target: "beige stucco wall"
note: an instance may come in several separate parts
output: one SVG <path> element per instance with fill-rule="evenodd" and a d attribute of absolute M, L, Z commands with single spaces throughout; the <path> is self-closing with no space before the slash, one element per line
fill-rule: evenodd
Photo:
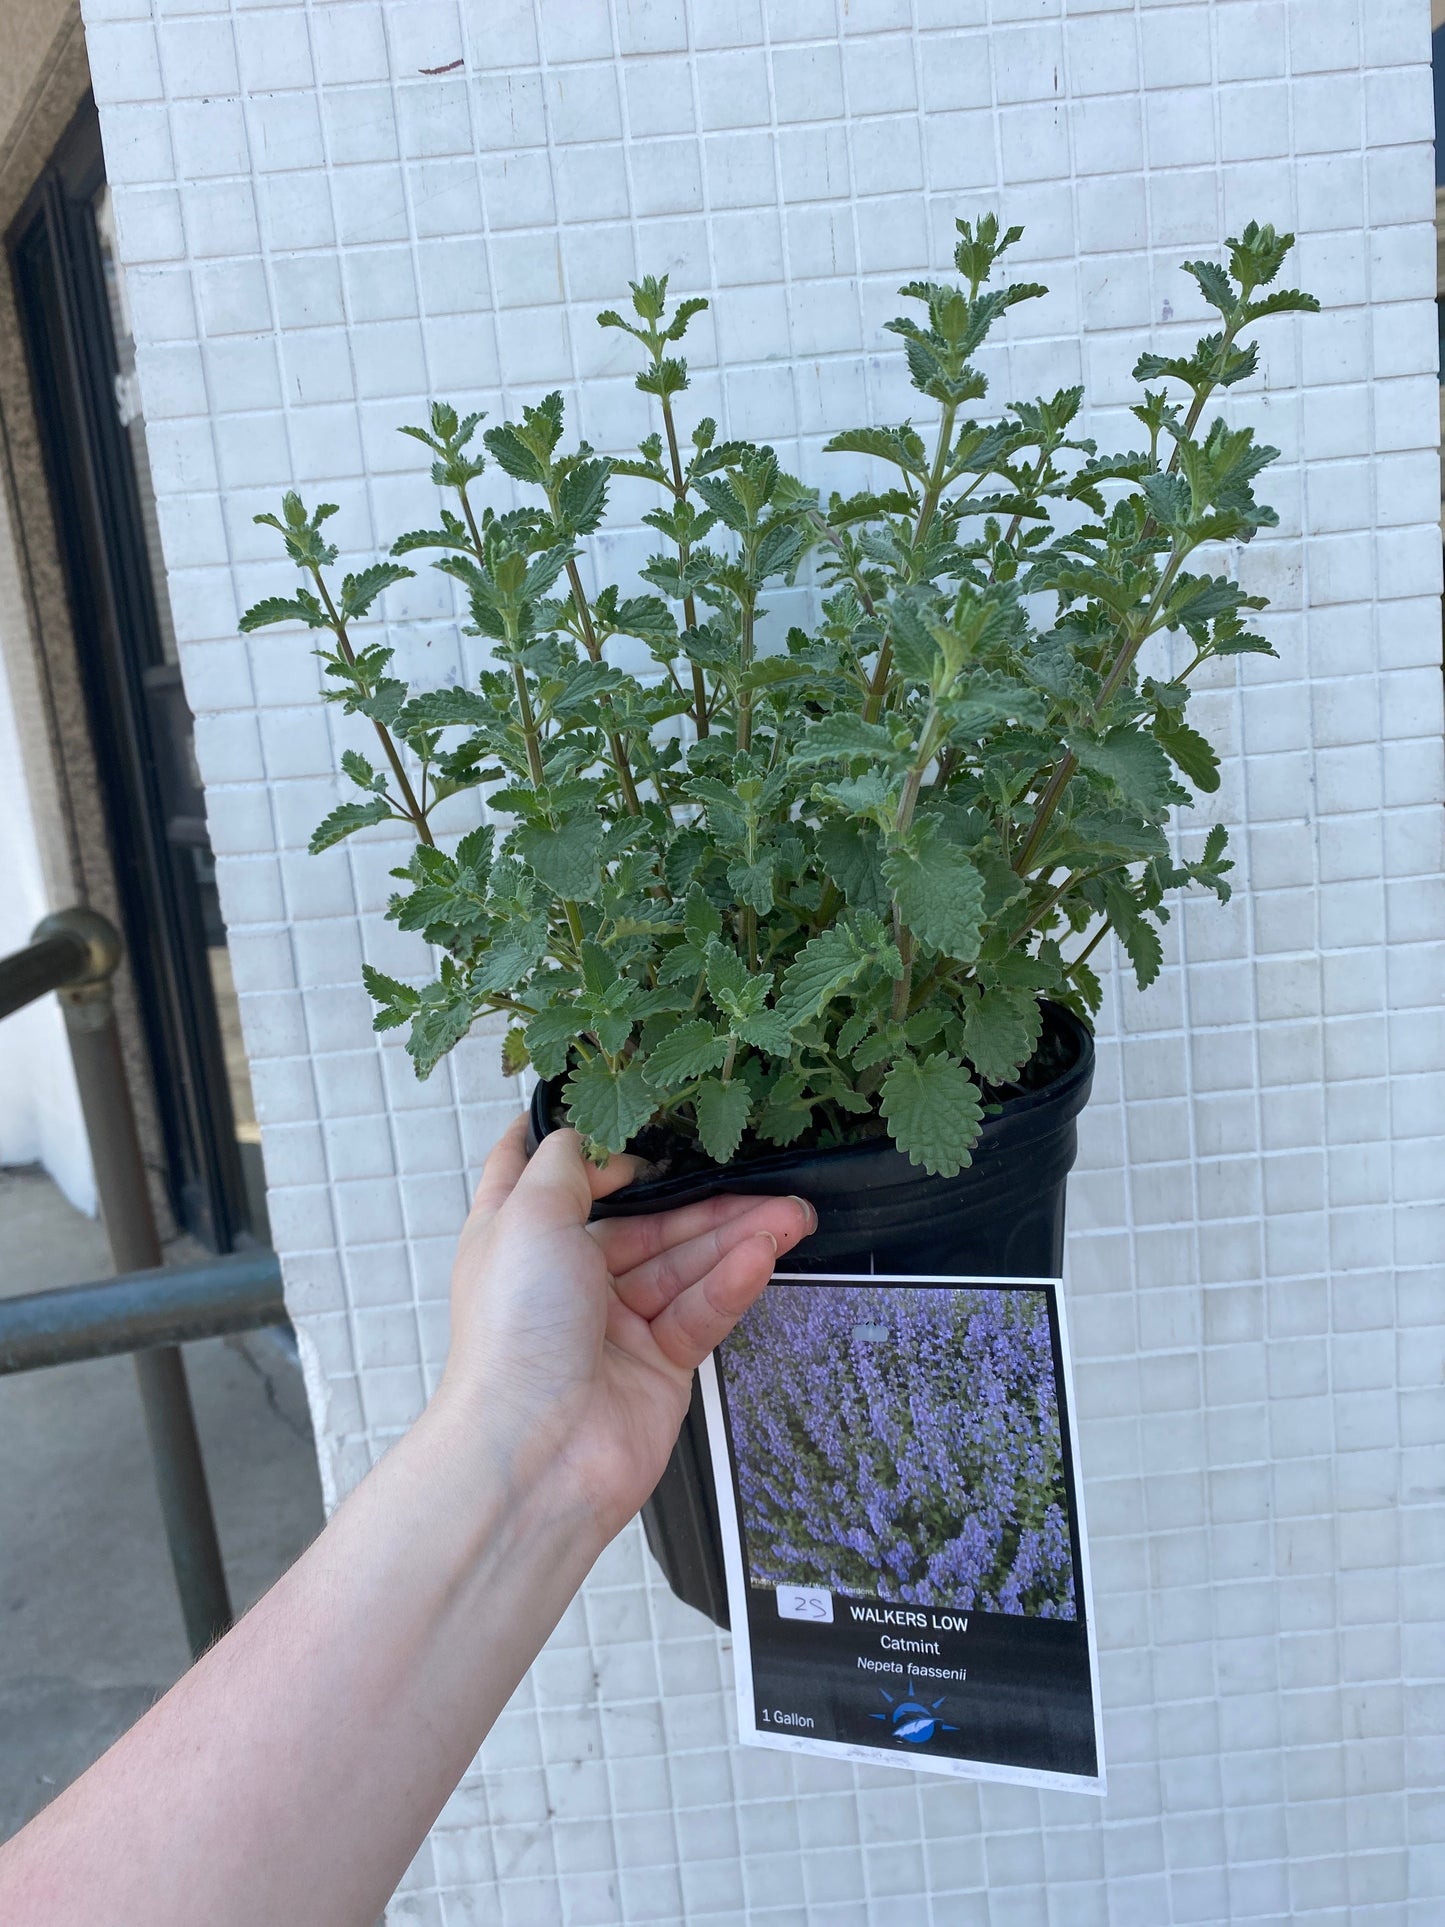
<path fill-rule="evenodd" d="M 81 92 L 85 84 L 79 8 L 69 0 L 4 0 L 0 8 L 0 184 L 6 181 L 12 147 L 24 141 L 27 125 L 43 110 L 44 97 L 68 60 L 80 60 Z M 7 221 L 12 208 L 5 206 L 4 217 Z M 76 92 L 71 102 L 71 110 L 80 97 Z"/>
<path fill-rule="evenodd" d="M 39 912 L 81 902 L 117 919 L 118 904 L 72 632 L 40 453 L 10 274 L 0 256 L 0 691 L 9 713 L 6 735 L 18 766 L 8 773 L 10 788 L 21 788 L 29 809 L 8 811 L 0 825 L 0 876 L 34 878 Z M 0 0 L 0 236 L 8 229 L 89 88 L 89 73 L 79 9 L 69 0 Z M 0 1036 L 0 1106 L 11 1110 L 0 1122 L 0 1159 L 39 1158 L 79 1204 L 88 1202 L 88 1153 L 70 1090 L 69 1055 L 57 1010 L 48 1001 Z M 132 987 L 124 971 L 117 985 L 117 1001 L 132 1091 L 149 1167 L 160 1170 L 160 1139 Z M 38 1067 L 61 1091 L 42 1128 L 32 1129 L 18 1113 Z M 29 933 L 31 897 L 12 891 L 9 921 L 0 925 L 0 952 L 19 946 Z M 151 1194 L 167 1230 L 170 1216 L 158 1181 Z"/>

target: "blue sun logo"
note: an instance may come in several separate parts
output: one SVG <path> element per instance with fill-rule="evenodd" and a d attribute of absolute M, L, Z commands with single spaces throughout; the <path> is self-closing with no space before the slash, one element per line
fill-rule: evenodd
<path fill-rule="evenodd" d="M 872 1719 L 888 1724 L 893 1740 L 920 1746 L 933 1738 L 937 1733 L 957 1731 L 957 1727 L 940 1720 L 937 1715 L 944 1702 L 942 1697 L 930 1703 L 924 1703 L 910 1674 L 907 1680 L 903 1697 L 897 1700 L 884 1688 L 878 1689 L 888 1705 L 888 1711 L 871 1714 Z"/>

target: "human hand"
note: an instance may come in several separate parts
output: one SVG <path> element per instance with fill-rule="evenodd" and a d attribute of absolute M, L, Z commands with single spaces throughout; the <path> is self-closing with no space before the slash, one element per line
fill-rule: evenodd
<path fill-rule="evenodd" d="M 490 1155 L 460 1241 L 452 1283 L 452 1344 L 438 1402 L 467 1411 L 468 1421 L 505 1454 L 510 1473 L 523 1487 L 560 1478 L 589 1509 L 606 1541 L 640 1508 L 660 1478 L 688 1405 L 693 1371 L 766 1286 L 777 1258 L 813 1231 L 817 1215 L 804 1199 L 725 1195 L 657 1214 L 587 1223 L 592 1203 L 629 1183 L 641 1168 L 635 1158 L 617 1155 L 602 1170 L 587 1161 L 575 1131 L 555 1132 L 527 1159 L 524 1119 L 518 1119 Z"/>

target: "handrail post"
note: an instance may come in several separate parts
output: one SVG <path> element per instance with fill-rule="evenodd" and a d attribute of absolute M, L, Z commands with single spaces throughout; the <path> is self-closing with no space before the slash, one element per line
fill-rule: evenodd
<path fill-rule="evenodd" d="M 120 1273 L 155 1269 L 163 1262 L 115 1019 L 112 979 L 121 954 L 120 937 L 107 920 L 90 910 L 72 909 L 45 918 L 33 934 L 33 943 L 64 937 L 84 943 L 89 953 L 85 968 L 59 989 L 93 1163 L 98 1197 L 115 1270 Z M 138 1350 L 135 1361 L 159 1499 L 190 1649 L 196 1658 L 231 1625 L 231 1607 L 183 1358 L 177 1345 Z"/>

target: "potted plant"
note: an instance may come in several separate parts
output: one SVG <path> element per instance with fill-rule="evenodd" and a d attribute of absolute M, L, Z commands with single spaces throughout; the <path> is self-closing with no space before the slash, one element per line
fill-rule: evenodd
<path fill-rule="evenodd" d="M 1219 785 L 1216 750 L 1186 718 L 1193 677 L 1206 663 L 1271 648 L 1249 624 L 1262 603 L 1227 572 L 1230 550 L 1276 520 L 1253 486 L 1277 452 L 1206 409 L 1256 367 L 1255 322 L 1317 303 L 1274 284 L 1293 237 L 1250 223 L 1220 263 L 1185 263 L 1220 322 L 1187 356 L 1141 356 L 1138 447 L 1108 456 L 1078 432 L 1079 388 L 975 416 L 988 387 L 976 357 L 1002 315 L 1046 290 L 994 277 L 1020 230 L 959 221 L 955 283 L 912 282 L 901 291 L 916 312 L 890 323 L 933 422 L 847 429 L 831 441 L 872 483 L 825 500 L 764 448 L 676 418 L 689 378 L 678 347 L 702 299 L 668 305 L 667 277 L 633 284 L 631 311 L 597 318 L 636 340 L 657 426 L 625 460 L 563 444 L 563 398 L 554 393 L 497 427 L 438 403 L 416 438 L 444 500 L 436 526 L 401 535 L 386 559 L 334 582 L 327 516 L 288 493 L 275 526 L 304 586 L 250 608 L 241 628 L 298 620 L 321 634 L 328 696 L 372 725 L 380 754 L 342 756 L 354 793 L 318 826 L 311 849 L 399 820 L 416 839 L 387 914 L 441 952 L 439 974 L 421 986 L 365 970 L 379 1031 L 402 1026 L 422 1078 L 484 1013 L 506 1013 L 505 1066 L 535 1068 L 534 1133 L 572 1123 L 599 1157 L 631 1147 L 655 1172 L 607 1207 L 632 1212 L 730 1187 L 805 1194 L 820 1213 L 804 1262 L 825 1269 L 1053 1275 L 1062 1263 L 1063 1188 L 1092 1074 L 1093 952 L 1112 930 L 1143 988 L 1159 973 L 1167 893 L 1187 885 L 1229 896 L 1225 828 L 1168 838 L 1171 811 Z M 391 673 L 392 650 L 355 630 L 422 550 L 456 582 L 490 662 L 471 685 L 414 691 Z M 723 1618 L 705 1451 L 691 1421 L 647 1518 L 650 1538 L 681 1595 Z M 585 584 L 580 551 L 621 482 L 657 540 L 638 593 Z M 781 634 L 765 620 L 768 593 L 808 567 L 819 590 L 815 620 Z M 484 786 L 489 821 L 442 847 L 432 831 L 439 805 Z M 524 507 L 479 506 L 484 450 L 523 491 Z"/>

